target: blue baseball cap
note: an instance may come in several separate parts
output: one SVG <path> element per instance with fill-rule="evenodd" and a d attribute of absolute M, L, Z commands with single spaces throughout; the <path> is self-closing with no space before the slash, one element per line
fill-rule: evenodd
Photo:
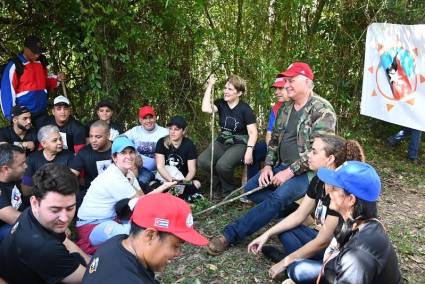
<path fill-rule="evenodd" d="M 317 174 L 320 180 L 327 184 L 329 184 L 341 188 L 357 197 L 366 201 L 373 202 L 377 200 L 381 191 L 381 181 L 375 169 L 370 165 L 366 163 L 358 161 L 347 161 L 341 165 L 341 166 L 334 170 L 326 168 L 320 168 Z"/>
<path fill-rule="evenodd" d="M 135 149 L 135 145 L 134 144 L 128 137 L 124 135 L 120 135 L 115 138 L 112 144 L 111 153 L 113 154 L 122 152 L 124 149 L 128 147 L 133 147 L 131 148 Z"/>

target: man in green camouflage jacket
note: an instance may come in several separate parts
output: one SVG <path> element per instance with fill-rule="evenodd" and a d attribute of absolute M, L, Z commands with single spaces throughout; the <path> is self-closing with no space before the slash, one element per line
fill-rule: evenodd
<path fill-rule="evenodd" d="M 313 80 L 314 76 L 308 64 L 300 62 L 295 62 L 289 66 L 287 70 L 279 74 L 286 81 L 285 85 L 290 101 L 284 103 L 278 112 L 268 149 L 265 165 L 261 172 L 249 180 L 245 186 L 245 192 L 260 186 L 267 187 L 262 190 L 248 197 L 257 205 L 236 221 L 226 226 L 222 235 L 216 236 L 209 241 L 208 252 L 213 255 L 218 255 L 228 248 L 232 244 L 237 243 L 266 225 L 273 219 L 279 216 L 280 212 L 293 202 L 305 195 L 313 173 L 309 171 L 307 154 L 311 149 L 314 136 L 321 133 L 334 133 L 336 125 L 336 115 L 333 108 L 329 102 L 313 93 Z"/>

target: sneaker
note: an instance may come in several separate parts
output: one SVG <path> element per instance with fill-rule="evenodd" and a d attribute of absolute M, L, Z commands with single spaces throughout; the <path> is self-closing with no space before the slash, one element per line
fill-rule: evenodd
<path fill-rule="evenodd" d="M 261 250 L 262 254 L 268 259 L 272 261 L 273 263 L 277 263 L 287 256 L 287 254 L 280 248 L 276 246 L 272 245 L 264 245 Z"/>
<path fill-rule="evenodd" d="M 220 236 L 213 237 L 213 238 L 209 240 L 207 249 L 208 254 L 215 256 L 217 256 L 221 254 L 226 250 L 227 250 L 230 244 L 229 243 L 223 235 L 218 235 Z"/>
<path fill-rule="evenodd" d="M 248 204 L 253 202 L 247 198 L 249 197 L 245 196 L 242 196 L 244 197 L 240 197 L 239 200 L 240 202 Z"/>
<path fill-rule="evenodd" d="M 289 278 L 285 280 L 281 283 L 284 284 L 295 284 L 297 283 L 293 281 L 293 280 Z"/>

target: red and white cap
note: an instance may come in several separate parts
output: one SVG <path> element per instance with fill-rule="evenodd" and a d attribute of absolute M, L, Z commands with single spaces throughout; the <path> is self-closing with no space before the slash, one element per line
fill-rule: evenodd
<path fill-rule="evenodd" d="M 278 88 L 283 88 L 285 84 L 286 81 L 284 77 L 277 77 L 271 87 Z"/>
<path fill-rule="evenodd" d="M 281 72 L 278 76 L 281 77 L 294 77 L 298 75 L 303 75 L 311 80 L 315 79 L 312 71 L 309 65 L 305 63 L 301 62 L 294 62 L 288 67 L 286 71 Z"/>
<path fill-rule="evenodd" d="M 146 228 L 153 228 L 159 231 L 170 233 L 185 241 L 198 246 L 205 246 L 208 244 L 208 240 L 193 228 L 193 219 L 190 207 L 185 201 L 168 193 L 158 193 L 156 194 L 150 194 L 139 198 L 135 206 L 131 219 L 132 222 L 141 227 Z"/>
<path fill-rule="evenodd" d="M 155 117 L 156 115 L 156 113 L 153 107 L 149 105 L 148 105 L 141 107 L 139 110 L 139 116 L 142 120 L 143 119 L 148 115 L 151 115 Z"/>

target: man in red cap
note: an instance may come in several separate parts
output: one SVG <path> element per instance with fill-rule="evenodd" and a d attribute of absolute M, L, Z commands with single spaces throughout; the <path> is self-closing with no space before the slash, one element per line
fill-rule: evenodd
<path fill-rule="evenodd" d="M 139 169 L 139 183 L 147 184 L 154 179 L 154 175 L 152 172 L 156 170 L 155 153 L 157 141 L 161 138 L 168 135 L 169 133 L 168 129 L 157 125 L 156 121 L 157 117 L 154 108 L 151 106 L 147 105 L 139 108 L 139 119 L 140 125 L 134 127 L 124 133 L 135 145 L 138 153 L 142 159 L 143 168 Z"/>
<path fill-rule="evenodd" d="M 307 153 L 311 151 L 313 137 L 318 134 L 325 133 L 335 133 L 336 115 L 332 106 L 328 101 L 316 95 L 313 91 L 313 72 L 307 63 L 295 62 L 289 66 L 287 70 L 277 76 L 284 78 L 284 87 L 290 100 L 282 105 L 278 111 L 276 120 L 268 147 L 264 168 L 247 182 L 244 188 L 245 192 L 264 185 L 262 190 L 249 196 L 250 200 L 257 204 L 243 216 L 234 222 L 226 226 L 222 234 L 211 239 L 208 245 L 208 252 L 213 255 L 219 255 L 231 245 L 241 241 L 269 223 L 273 219 L 281 215 L 281 211 L 287 209 L 290 204 L 305 195 L 309 182 L 313 176 L 313 172 L 309 170 Z"/>
<path fill-rule="evenodd" d="M 119 235 L 109 240 L 97 250 L 96 254 L 92 257 L 83 279 L 83 283 L 159 283 L 155 278 L 154 271 L 163 271 L 169 261 L 181 254 L 181 246 L 185 241 L 198 246 L 204 246 L 208 243 L 207 239 L 196 231 L 193 227 L 193 219 L 190 208 L 184 201 L 167 193 L 158 193 L 144 196 L 140 198 L 135 206 L 131 220 L 131 228 L 129 236 L 125 235 Z"/>

